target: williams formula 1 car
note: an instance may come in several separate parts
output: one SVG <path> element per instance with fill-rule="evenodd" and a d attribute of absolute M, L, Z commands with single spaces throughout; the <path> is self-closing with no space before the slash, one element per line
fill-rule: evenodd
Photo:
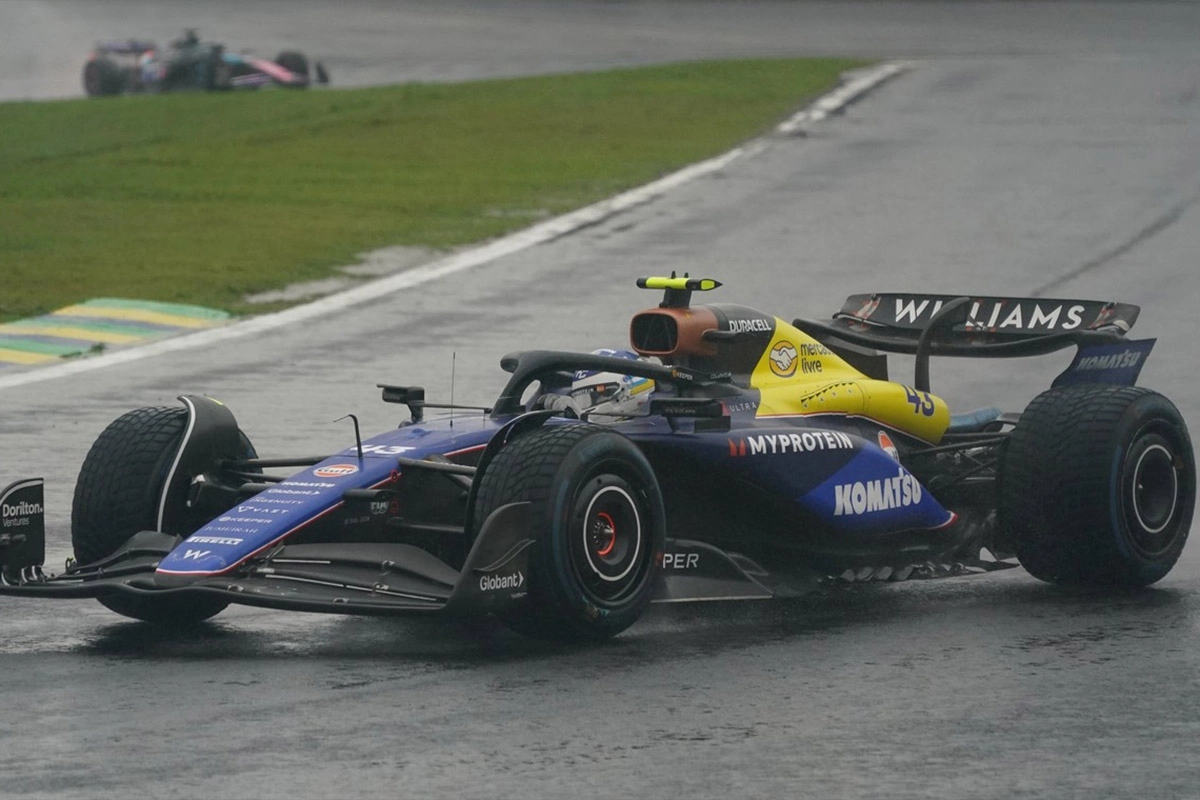
<path fill-rule="evenodd" d="M 335 453 L 293 458 L 260 458 L 228 408 L 208 397 L 182 396 L 182 407 L 141 408 L 119 417 L 100 435 L 83 463 L 74 495 L 71 529 L 75 557 L 60 575 L 44 573 L 44 514 L 40 479 L 19 481 L 0 494 L 0 593 L 34 597 L 93 597 L 120 615 L 178 625 L 208 618 L 232 603 L 293 610 L 355 614 L 493 614 L 528 635 L 572 639 L 607 638 L 631 625 L 651 602 L 764 599 L 799 595 L 828 580 L 889 580 L 980 572 L 1017 564 L 1048 583 L 1143 587 L 1167 575 L 1185 546 L 1194 507 L 1197 475 L 1189 433 L 1172 402 L 1134 383 L 1154 341 L 1125 339 L 1140 309 L 1123 303 L 895 294 L 854 295 L 830 321 L 785 320 L 734 304 L 691 305 L 692 293 L 718 287 L 714 280 L 671 277 L 638 281 L 664 293 L 662 303 L 632 316 L 630 352 L 520 351 L 501 360 L 510 376 L 490 409 L 428 403 L 420 386 L 382 385 L 382 400 L 407 406 L 410 419 Z M 931 356 L 1007 357 L 1042 354 L 1075 347 L 1071 365 L 1018 415 L 990 409 L 955 415 L 929 388 Z M 910 385 L 887 379 L 887 352 L 916 356 Z"/>
<path fill-rule="evenodd" d="M 159 48 L 154 42 L 136 39 L 98 43 L 85 64 L 83 71 L 83 85 L 88 96 L 97 96 L 189 90 L 225 90 L 276 86 L 304 89 L 314 82 L 324 84 L 329 82 L 329 74 L 319 61 L 311 65 L 304 54 L 296 51 L 283 51 L 272 60 L 226 51 L 224 45 L 201 41 L 193 30 L 188 30 L 182 38 L 174 41 L 166 48 Z"/>

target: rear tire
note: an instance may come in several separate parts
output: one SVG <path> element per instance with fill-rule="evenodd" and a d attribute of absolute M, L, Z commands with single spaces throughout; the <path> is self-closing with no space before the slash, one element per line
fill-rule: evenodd
<path fill-rule="evenodd" d="M 303 53 L 296 51 L 281 51 L 275 59 L 275 63 L 291 72 L 301 75 L 307 78 L 309 75 L 309 66 L 307 58 Z"/>
<path fill-rule="evenodd" d="M 85 63 L 82 78 L 85 91 L 90 97 L 120 95 L 124 90 L 125 80 L 120 66 L 110 59 L 106 58 L 96 58 Z"/>
<path fill-rule="evenodd" d="M 520 605 L 505 615 L 506 622 L 517 632 L 536 638 L 563 640 L 598 640 L 612 637 L 636 622 L 650 601 L 665 540 L 665 517 L 661 493 L 651 465 L 635 445 L 615 432 L 588 424 L 549 425 L 519 437 L 500 452 L 481 476 L 472 529 L 477 531 L 493 510 L 513 502 L 529 501 L 538 541 L 530 554 L 529 595 Z"/>
<path fill-rule="evenodd" d="M 186 429 L 189 414 L 182 407 L 150 407 L 127 412 L 109 425 L 96 440 L 81 466 L 72 505 L 71 534 L 76 559 L 82 564 L 108 557 L 139 531 L 157 529 L 161 491 Z M 201 595 L 176 595 L 146 598 L 129 595 L 114 595 L 98 598 L 100 603 L 118 614 L 149 622 L 180 625 L 192 624 L 216 615 L 228 605 L 228 601 Z M 206 521 L 190 514 L 185 529 L 164 532 L 187 536 Z M 185 488 L 166 500 L 171 505 L 186 503 Z M 242 436 L 247 456 L 253 456 L 253 446 Z"/>
<path fill-rule="evenodd" d="M 1138 587 L 1152 584 L 1166 575 L 1177 561 L 1188 536 L 1195 503 L 1196 474 L 1193 450 L 1184 421 L 1175 406 L 1162 395 L 1140 387 L 1096 385 L 1047 390 L 1033 400 L 1023 413 L 1007 445 L 1000 481 L 1000 520 L 1012 537 L 1015 552 L 1024 568 L 1038 579 L 1057 584 Z"/>

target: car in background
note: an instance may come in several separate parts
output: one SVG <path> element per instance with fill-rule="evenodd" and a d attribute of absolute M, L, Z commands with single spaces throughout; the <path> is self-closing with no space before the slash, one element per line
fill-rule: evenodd
<path fill-rule="evenodd" d="M 85 64 L 82 75 L 85 91 L 90 97 L 188 90 L 216 91 L 274 86 L 304 89 L 313 83 L 328 84 L 329 74 L 321 62 L 311 63 L 303 53 L 291 50 L 281 51 L 273 61 L 246 53 L 231 53 L 222 44 L 203 41 L 190 29 L 181 37 L 162 49 L 154 41 L 135 39 L 101 42 L 96 45 Z"/>

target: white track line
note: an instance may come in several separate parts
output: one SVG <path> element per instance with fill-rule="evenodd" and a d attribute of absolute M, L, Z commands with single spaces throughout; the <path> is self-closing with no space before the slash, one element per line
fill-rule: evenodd
<path fill-rule="evenodd" d="M 783 135 L 804 135 L 808 127 L 825 119 L 832 114 L 838 113 L 870 91 L 887 81 L 911 68 L 911 64 L 907 62 L 889 62 L 857 73 L 852 79 L 777 126 L 776 133 Z"/>
<path fill-rule="evenodd" d="M 251 335 L 322 316 L 495 261 L 512 254 L 600 222 L 612 216 L 648 202 L 677 187 L 720 170 L 737 159 L 759 152 L 765 145 L 757 140 L 702 162 L 695 163 L 651 183 L 440 260 L 388 276 L 303 305 L 227 325 L 127 349 L 0 377 L 0 389 L 32 384 Z M 805 127 L 845 108 L 864 94 L 908 68 L 907 64 L 892 61 L 866 70 L 778 126 L 775 133 L 786 135 L 802 134 Z"/>

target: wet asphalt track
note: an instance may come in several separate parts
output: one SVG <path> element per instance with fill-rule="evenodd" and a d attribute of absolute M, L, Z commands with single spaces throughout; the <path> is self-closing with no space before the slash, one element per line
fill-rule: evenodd
<path fill-rule="evenodd" d="M 0 391 L 4 476 L 46 475 L 53 558 L 65 557 L 73 475 L 96 433 L 128 407 L 169 402 L 179 392 L 208 392 L 228 402 L 263 453 L 341 447 L 349 431 L 329 421 L 355 410 L 368 430 L 395 423 L 397 409 L 378 403 L 375 382 L 425 382 L 433 397 L 448 395 L 451 352 L 457 352 L 457 399 L 486 402 L 503 376 L 495 365 L 503 352 L 547 343 L 586 348 L 623 341 L 628 314 L 656 300 L 631 288 L 634 276 L 677 269 L 724 279 L 722 297 L 787 315 L 826 316 L 852 291 L 901 288 L 1124 299 L 1144 306 L 1136 333 L 1161 339 L 1141 381 L 1173 397 L 1194 427 L 1200 425 L 1194 341 L 1200 190 L 1200 4 L 684 3 L 355 4 L 350 15 L 331 3 L 258 1 L 244 11 L 247 44 L 298 44 L 323 55 L 345 83 L 395 78 L 447 79 L 715 55 L 827 52 L 913 57 L 916 68 L 804 138 L 772 139 L 762 152 L 612 220 L 495 264 L 289 331 Z M 1058 592 L 1017 571 L 977 578 L 840 588 L 796 603 L 658 609 L 609 645 L 564 650 L 527 642 L 486 623 L 456 627 L 232 609 L 200 632 L 168 637 L 122 621 L 89 602 L 0 601 L 0 796 L 49 798 L 426 796 L 491 797 L 1194 797 L 1200 794 L 1200 546 L 1194 542 L 1175 571 L 1154 590 L 1116 597 Z M 182 16 L 183 3 L 2 1 L 4 97 L 75 93 L 45 53 L 77 53 L 92 38 L 136 30 L 163 37 L 189 20 L 217 38 L 243 40 L 230 3 L 215 0 Z M 1060 366 L 1048 359 L 991 365 L 935 362 L 933 386 L 957 408 L 993 403 L 1017 410 Z M 153 6 L 152 24 L 134 25 L 136 9 Z M 12 37 L 14 16 L 38 36 Z"/>

